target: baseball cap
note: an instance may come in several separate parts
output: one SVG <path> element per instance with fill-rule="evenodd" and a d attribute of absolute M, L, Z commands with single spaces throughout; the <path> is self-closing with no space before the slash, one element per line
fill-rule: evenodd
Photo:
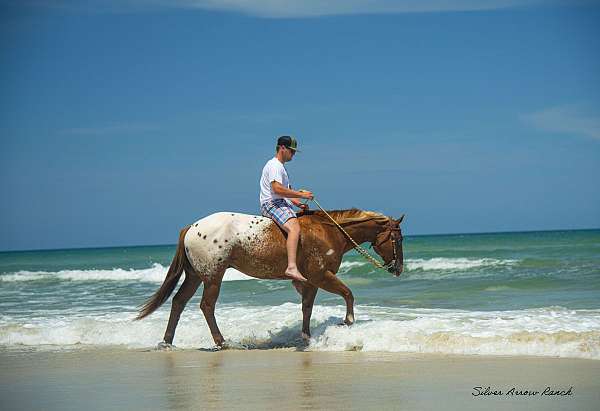
<path fill-rule="evenodd" d="M 296 152 L 300 152 L 297 148 L 297 142 L 295 138 L 291 136 L 283 135 L 285 136 L 280 136 L 277 141 L 277 146 L 282 145 L 289 149 L 291 149 L 295 151 Z"/>

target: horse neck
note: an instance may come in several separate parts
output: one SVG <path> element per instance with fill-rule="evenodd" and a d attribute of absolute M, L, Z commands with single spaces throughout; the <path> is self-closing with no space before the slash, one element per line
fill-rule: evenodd
<path fill-rule="evenodd" d="M 355 242 L 360 245 L 365 242 L 373 242 L 378 234 L 383 230 L 374 220 L 370 220 L 364 222 L 352 224 L 343 228 Z M 342 233 L 339 233 L 343 235 L 346 242 L 344 249 L 344 253 L 354 248 L 354 244 Z"/>

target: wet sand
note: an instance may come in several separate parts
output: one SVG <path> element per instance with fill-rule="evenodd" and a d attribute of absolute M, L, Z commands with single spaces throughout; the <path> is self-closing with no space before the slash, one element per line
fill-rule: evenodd
<path fill-rule="evenodd" d="M 395 409 L 412 410 L 435 409 L 454 410 L 476 409 L 497 410 L 560 410 L 564 409 L 597 410 L 600 403 L 600 361 L 533 357 L 496 357 L 347 352 L 300 352 L 288 350 L 267 350 L 206 352 L 193 350 L 167 352 L 126 350 L 84 350 L 53 352 L 0 350 L 0 395 L 3 410 L 81 410 L 100 409 L 105 410 L 271 409 L 282 410 L 307 409 Z M 549 386 L 552 391 L 563 391 L 572 395 L 541 395 Z M 540 391 L 533 395 L 516 395 L 518 391 Z M 488 387 L 497 394 L 484 395 Z"/>

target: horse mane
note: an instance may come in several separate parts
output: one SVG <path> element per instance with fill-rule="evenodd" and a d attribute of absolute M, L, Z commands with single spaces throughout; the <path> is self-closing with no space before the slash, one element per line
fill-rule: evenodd
<path fill-rule="evenodd" d="M 339 225 L 344 226 L 374 220 L 379 223 L 386 223 L 390 220 L 385 215 L 371 211 L 362 210 L 355 208 L 344 210 L 327 210 L 327 212 Z M 319 221 L 321 224 L 334 225 L 324 212 L 319 210 L 311 210 L 301 214 L 301 216 L 308 216 Z"/>

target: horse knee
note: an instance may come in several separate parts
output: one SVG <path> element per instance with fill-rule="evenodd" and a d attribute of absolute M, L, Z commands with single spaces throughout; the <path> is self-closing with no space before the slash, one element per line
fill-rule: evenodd
<path fill-rule="evenodd" d="M 200 309 L 205 313 L 214 311 L 214 306 L 216 306 L 212 303 L 202 300 L 200 304 Z"/>
<path fill-rule="evenodd" d="M 303 300 L 302 306 L 302 310 L 305 311 L 312 310 L 313 306 L 313 302 L 304 302 Z"/>

